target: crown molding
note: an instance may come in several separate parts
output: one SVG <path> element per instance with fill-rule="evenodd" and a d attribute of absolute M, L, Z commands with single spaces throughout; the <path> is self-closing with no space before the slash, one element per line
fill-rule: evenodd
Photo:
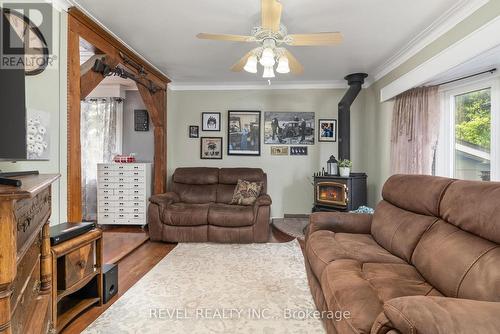
<path fill-rule="evenodd" d="M 423 84 L 440 73 L 444 73 L 449 70 L 499 45 L 500 43 L 500 36 L 497 31 L 500 31 L 500 15 L 478 29 L 417 67 L 381 89 L 380 94 L 380 101 L 384 102 L 413 87 Z"/>
<path fill-rule="evenodd" d="M 379 80 L 392 71 L 396 69 L 431 43 L 450 30 L 462 21 L 471 15 L 477 10 L 489 2 L 491 0 L 460 0 L 456 5 L 452 7 L 442 15 L 428 27 L 415 37 L 405 46 L 398 52 L 384 63 L 375 69 L 373 78 L 375 82 Z"/>
<path fill-rule="evenodd" d="M 299 90 L 312 89 L 344 89 L 348 88 L 347 82 L 344 80 L 335 80 L 331 81 L 307 81 L 302 82 L 298 81 L 282 82 L 277 82 L 270 85 L 264 82 L 263 83 L 249 82 L 205 82 L 207 83 L 172 82 L 168 84 L 168 89 L 172 91 L 223 91 L 227 90 L 231 91 L 238 90 L 291 90 L 295 89 Z"/>

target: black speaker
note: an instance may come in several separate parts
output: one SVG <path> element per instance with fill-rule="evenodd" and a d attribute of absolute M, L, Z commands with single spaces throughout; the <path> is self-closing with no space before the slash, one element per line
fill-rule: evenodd
<path fill-rule="evenodd" d="M 107 303 L 113 296 L 117 294 L 118 290 L 118 264 L 105 264 L 103 267 L 103 303 Z"/>

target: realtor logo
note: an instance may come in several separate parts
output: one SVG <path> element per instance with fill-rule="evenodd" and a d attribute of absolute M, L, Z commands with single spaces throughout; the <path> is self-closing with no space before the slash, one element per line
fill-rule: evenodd
<path fill-rule="evenodd" d="M 0 66 L 3 69 L 25 69 L 26 75 L 34 75 L 41 72 L 52 63 L 55 58 L 52 54 L 53 40 L 53 9 L 51 4 L 46 2 L 41 3 L 35 2 L 5 2 L 0 4 L 1 8 L 0 23 L 0 55 L 1 59 Z"/>

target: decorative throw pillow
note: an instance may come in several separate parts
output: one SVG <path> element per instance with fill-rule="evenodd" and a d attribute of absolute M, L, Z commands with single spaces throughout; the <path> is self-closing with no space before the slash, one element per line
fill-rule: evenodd
<path fill-rule="evenodd" d="M 232 199 L 230 204 L 240 205 L 244 205 L 249 206 L 254 204 L 257 198 L 260 194 L 262 189 L 263 183 L 261 182 L 251 182 L 243 180 L 239 180 L 235 188 Z"/>

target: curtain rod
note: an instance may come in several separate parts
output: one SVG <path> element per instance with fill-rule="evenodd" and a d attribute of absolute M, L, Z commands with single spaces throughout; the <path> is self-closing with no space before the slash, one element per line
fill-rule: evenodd
<path fill-rule="evenodd" d="M 474 74 L 448 81 L 443 83 L 437 84 L 437 86 L 440 86 L 452 83 L 463 80 L 478 76 L 488 73 L 492 74 L 497 71 L 497 68 L 492 68 L 492 69 L 478 73 Z"/>

